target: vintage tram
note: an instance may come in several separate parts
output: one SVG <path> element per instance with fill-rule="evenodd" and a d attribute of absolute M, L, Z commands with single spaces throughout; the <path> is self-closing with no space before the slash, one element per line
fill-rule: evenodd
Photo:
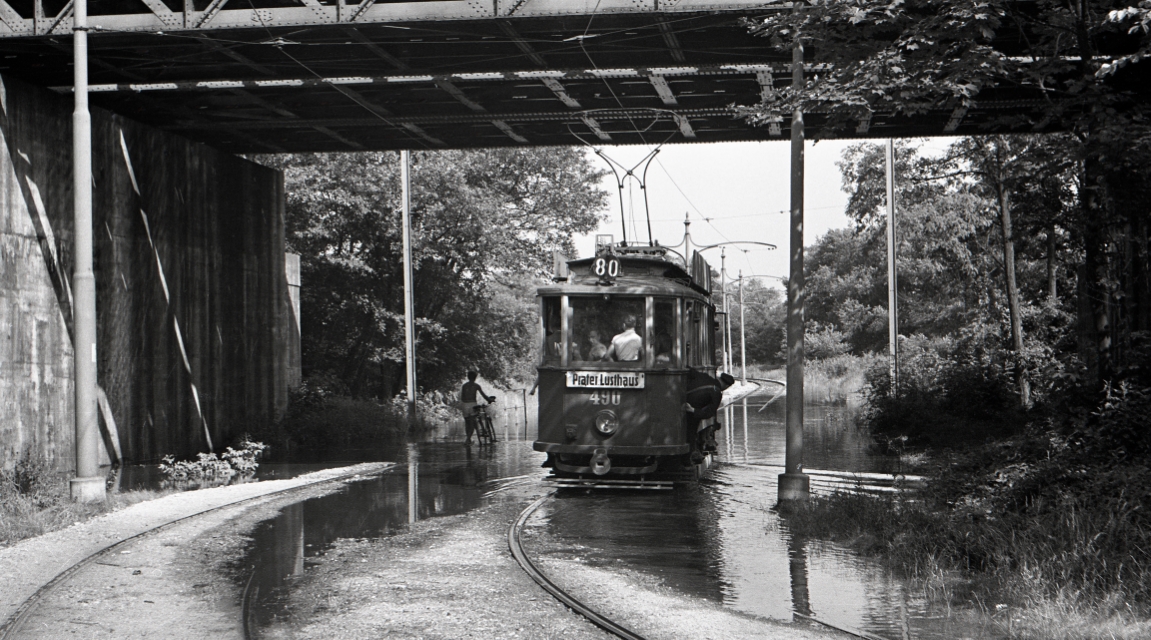
<path fill-rule="evenodd" d="M 553 284 L 538 289 L 543 342 L 539 367 L 539 432 L 533 449 L 549 454 L 544 465 L 552 469 L 551 478 L 565 484 L 596 486 L 627 485 L 666 488 L 676 481 L 696 479 L 710 462 L 710 456 L 697 440 L 698 423 L 684 409 L 690 379 L 714 378 L 716 371 L 716 310 L 711 301 L 711 268 L 698 252 L 692 252 L 690 263 L 666 247 L 604 243 L 593 258 L 559 261 Z"/>

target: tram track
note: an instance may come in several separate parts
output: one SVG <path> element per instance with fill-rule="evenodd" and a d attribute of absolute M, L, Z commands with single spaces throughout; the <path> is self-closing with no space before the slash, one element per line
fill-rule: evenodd
<path fill-rule="evenodd" d="M 513 556 L 522 569 L 538 584 L 546 591 L 570 609 L 581 615 L 600 628 L 626 640 L 645 640 L 642 636 L 611 620 L 573 597 L 548 578 L 531 560 L 523 549 L 521 537 L 523 526 L 537 509 L 554 496 L 554 491 L 535 501 L 524 510 L 508 530 L 508 545 Z"/>
<path fill-rule="evenodd" d="M 391 465 L 377 470 L 366 472 L 362 470 L 345 473 L 252 496 L 198 511 L 161 524 L 117 541 L 101 548 L 63 570 L 39 588 L 20 605 L 0 627 L 0 640 L 15 639 L 43 600 L 81 571 L 108 555 L 124 547 L 200 517 L 225 509 L 283 496 L 299 491 L 358 477 L 368 477 L 389 471 Z"/>
<path fill-rule="evenodd" d="M 557 585 L 534 564 L 523 548 L 521 536 L 524 525 L 541 506 L 554 497 L 553 491 L 535 501 L 521 512 L 508 530 L 507 536 L 509 549 L 519 566 L 542 588 L 571 610 L 586 618 L 598 627 L 625 640 L 646 640 L 643 636 L 606 617 L 580 601 Z M 889 640 L 856 628 L 837 624 L 807 614 L 793 613 L 794 616 L 848 635 L 866 640 Z"/>

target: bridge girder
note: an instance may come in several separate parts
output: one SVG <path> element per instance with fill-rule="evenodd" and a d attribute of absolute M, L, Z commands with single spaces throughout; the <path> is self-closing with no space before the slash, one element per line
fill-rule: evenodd
<path fill-rule="evenodd" d="M 577 144 L 614 144 L 782 140 L 791 122 L 787 113 L 755 126 L 738 117 L 735 107 L 752 105 L 791 82 L 790 53 L 773 50 L 765 39 L 751 36 L 741 19 L 777 9 L 746 9 L 753 4 L 710 0 L 441 0 L 429 2 L 306 0 L 106 0 L 92 13 L 89 49 L 92 104 L 234 153 Z M 71 91 L 70 6 L 63 0 L 0 0 L 0 73 L 64 93 Z M 880 113 L 835 135 L 863 137 L 957 135 L 982 132 L 988 120 L 1037 107 L 1026 94 L 999 91 L 982 94 L 960 112 L 954 106 L 911 118 Z M 809 137 L 819 137 L 825 119 L 815 112 L 804 119 Z"/>
<path fill-rule="evenodd" d="M 183 0 L 182 4 L 169 0 L 125 0 L 90 7 L 90 24 L 100 29 L 117 32 L 194 32 L 257 27 L 272 28 L 489 19 L 628 14 L 681 14 L 707 12 L 745 12 L 749 10 L 765 11 L 763 2 L 740 2 L 729 0 L 566 0 L 438 0 L 419 2 L 382 2 L 371 0 L 349 3 L 342 0 L 291 0 L 254 3 L 247 0 Z M 0 38 L 67 34 L 70 30 L 71 2 L 57 8 L 55 15 L 48 15 L 50 0 L 35 0 L 15 6 L 7 0 L 0 0 Z"/>

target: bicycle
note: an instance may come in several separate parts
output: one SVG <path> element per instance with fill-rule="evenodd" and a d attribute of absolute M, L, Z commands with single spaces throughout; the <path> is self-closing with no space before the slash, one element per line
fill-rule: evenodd
<path fill-rule="evenodd" d="M 482 445 L 486 440 L 488 444 L 497 442 L 492 421 L 486 410 L 486 405 L 477 405 L 473 408 L 472 415 L 466 417 L 466 420 L 473 421 L 478 440 Z"/>

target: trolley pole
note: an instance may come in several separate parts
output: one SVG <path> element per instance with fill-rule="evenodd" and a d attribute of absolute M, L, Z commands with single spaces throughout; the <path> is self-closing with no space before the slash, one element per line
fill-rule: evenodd
<path fill-rule="evenodd" d="M 810 492 L 809 478 L 802 471 L 804 399 L 804 279 L 803 264 L 804 178 L 804 123 L 802 110 L 797 107 L 793 112 L 791 126 L 791 166 L 790 265 L 788 287 L 786 405 L 786 439 L 785 472 L 779 476 L 778 496 L 779 502 L 808 499 Z M 804 87 L 803 44 L 797 39 L 793 48 L 792 85 L 797 91 Z"/>
<path fill-rule="evenodd" d="M 740 317 L 741 349 L 740 348 L 741 362 L 741 378 L 742 384 L 747 384 L 746 367 L 746 344 L 744 304 L 742 277 L 742 270 L 739 273 L 739 295 Z M 746 400 L 745 403 L 744 412 L 745 426 L 746 430 Z"/>
<path fill-rule="evenodd" d="M 410 218 L 411 200 L 410 175 L 410 150 L 401 150 L 402 206 L 402 231 L 404 296 L 407 384 L 407 403 L 409 426 L 414 426 L 416 417 L 416 388 L 414 306 L 411 243 L 411 222 Z"/>
<path fill-rule="evenodd" d="M 97 404 L 96 302 L 93 265 L 92 185 L 91 162 L 91 123 L 88 105 L 87 0 L 75 0 L 73 22 L 74 64 L 73 163 L 74 219 L 74 267 L 73 272 L 74 318 L 74 375 L 75 425 L 74 444 L 76 477 L 70 481 L 70 495 L 74 501 L 83 502 L 105 501 L 105 483 L 99 472 L 99 442 Z"/>
<path fill-rule="evenodd" d="M 890 375 L 892 392 L 898 393 L 899 366 L 898 361 L 898 317 L 896 247 L 896 232 L 894 175 L 895 171 L 894 162 L 894 146 L 893 139 L 888 139 L 886 149 L 886 177 L 887 220 L 888 278 L 889 330 Z"/>

